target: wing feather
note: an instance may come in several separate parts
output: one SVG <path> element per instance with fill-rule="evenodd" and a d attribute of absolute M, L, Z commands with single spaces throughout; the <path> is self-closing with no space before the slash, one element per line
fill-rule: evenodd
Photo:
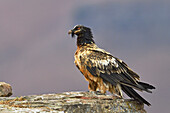
<path fill-rule="evenodd" d="M 85 59 L 86 60 L 82 63 L 85 63 L 87 69 L 92 75 L 96 77 L 100 77 L 106 81 L 110 82 L 111 84 L 115 86 L 119 83 L 121 84 L 121 83 L 126 85 L 129 86 L 138 87 L 137 79 L 139 78 L 137 74 L 131 70 L 130 69 L 124 62 L 117 58 L 113 56 L 109 53 L 99 49 L 96 50 L 88 50 L 87 54 L 83 57 L 81 57 Z M 142 86 L 141 88 L 143 89 Z"/>

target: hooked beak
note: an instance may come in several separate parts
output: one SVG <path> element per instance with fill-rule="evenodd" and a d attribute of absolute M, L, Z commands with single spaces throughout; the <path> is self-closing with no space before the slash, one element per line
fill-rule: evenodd
<path fill-rule="evenodd" d="M 72 34 L 71 35 L 73 38 L 75 34 L 73 30 L 69 30 L 68 34 Z"/>
<path fill-rule="evenodd" d="M 72 30 L 69 30 L 68 34 L 71 34 L 72 32 Z"/>
<path fill-rule="evenodd" d="M 81 32 L 80 28 L 79 30 L 76 30 L 72 29 L 74 30 L 69 30 L 68 34 L 72 34 L 71 35 L 73 38 L 74 36 L 79 34 Z"/>

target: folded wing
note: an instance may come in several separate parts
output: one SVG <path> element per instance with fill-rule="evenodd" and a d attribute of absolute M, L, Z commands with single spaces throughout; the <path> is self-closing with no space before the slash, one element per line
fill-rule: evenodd
<path fill-rule="evenodd" d="M 87 70 L 94 76 L 96 77 L 100 77 L 105 81 L 110 83 L 114 86 L 116 87 L 119 83 L 124 92 L 129 96 L 132 98 L 139 100 L 139 102 L 142 102 L 148 104 L 146 105 L 150 105 L 150 103 L 149 103 L 144 99 L 134 90 L 131 88 L 134 88 L 141 91 L 152 92 L 148 89 L 154 89 L 156 88 L 151 85 L 147 84 L 148 83 L 139 82 L 139 76 L 128 67 L 128 65 L 121 60 L 111 55 L 111 54 L 99 49 L 95 50 L 89 50 L 88 54 L 86 54 L 85 62 L 84 62 Z"/>

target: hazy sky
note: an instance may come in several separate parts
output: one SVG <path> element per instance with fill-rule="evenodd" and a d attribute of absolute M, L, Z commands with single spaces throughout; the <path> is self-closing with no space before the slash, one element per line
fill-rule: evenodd
<path fill-rule="evenodd" d="M 13 89 L 13 96 L 27 95 L 49 93 L 58 93 L 66 91 L 88 91 L 88 84 L 83 77 L 74 64 L 74 53 L 76 49 L 76 38 L 73 39 L 66 33 L 77 24 L 87 25 L 92 28 L 92 30 L 96 44 L 100 47 L 110 52 L 115 56 L 123 60 L 135 71 L 141 76 L 141 80 L 147 82 L 156 86 L 156 91 L 155 89 L 151 95 L 144 92 L 140 94 L 153 105 L 150 107 L 146 107 L 148 113 L 158 113 L 163 112 L 167 113 L 169 110 L 170 101 L 169 97 L 170 93 L 169 87 L 170 73 L 170 23 L 170 2 L 167 0 L 157 1 L 159 0 L 144 0 L 140 1 L 132 0 L 107 0 L 87 0 L 83 2 L 78 0 L 74 0 L 70 1 L 66 0 L 31 0 L 27 1 L 19 0 L 1 0 L 0 3 L 0 80 L 11 84 Z"/>

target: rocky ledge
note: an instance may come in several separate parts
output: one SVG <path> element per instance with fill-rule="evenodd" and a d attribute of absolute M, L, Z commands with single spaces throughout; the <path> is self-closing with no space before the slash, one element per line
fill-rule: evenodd
<path fill-rule="evenodd" d="M 18 97 L 0 97 L 0 112 L 4 113 L 21 112 L 19 113 L 32 112 L 39 112 L 44 113 L 49 112 L 54 113 L 52 112 L 63 113 L 121 113 L 147 113 L 144 109 L 144 105 L 137 102 L 133 100 L 127 99 L 121 99 L 114 97 L 110 95 L 95 94 L 90 92 L 63 92 L 65 93 L 56 94 L 52 94 L 34 95 Z"/>

